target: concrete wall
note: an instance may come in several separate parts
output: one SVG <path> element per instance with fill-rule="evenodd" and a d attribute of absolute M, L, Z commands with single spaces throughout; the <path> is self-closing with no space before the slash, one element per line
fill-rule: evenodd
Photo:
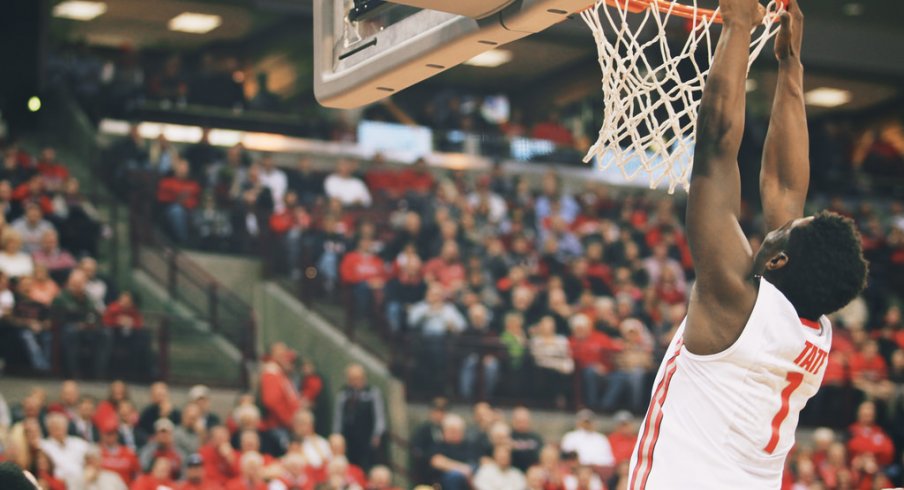
<path fill-rule="evenodd" d="M 407 468 L 407 450 L 397 439 L 409 440 L 408 414 L 403 385 L 389 373 L 384 364 L 359 346 L 351 342 L 341 333 L 283 289 L 273 283 L 261 282 L 255 284 L 254 305 L 259 321 L 259 333 L 258 344 L 263 349 L 274 341 L 282 341 L 298 351 L 302 357 L 313 360 L 326 379 L 329 390 L 328 401 L 331 408 L 335 393 L 344 383 L 344 370 L 349 363 L 358 362 L 366 369 L 371 383 L 382 389 L 385 398 L 390 436 L 388 443 L 391 461 L 396 465 Z"/>
<path fill-rule="evenodd" d="M 261 265 L 260 260 L 251 258 L 190 251 L 184 251 L 185 255 L 201 267 L 223 285 L 237 294 L 251 304 L 255 285 L 261 281 Z"/>

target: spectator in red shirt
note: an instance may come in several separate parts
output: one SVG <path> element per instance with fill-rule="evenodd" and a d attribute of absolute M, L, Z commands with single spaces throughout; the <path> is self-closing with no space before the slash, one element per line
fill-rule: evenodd
<path fill-rule="evenodd" d="M 143 316 L 134 303 L 132 293 L 128 291 L 123 291 L 117 300 L 108 305 L 101 319 L 105 327 L 112 329 L 114 346 L 120 348 L 129 354 L 122 362 L 126 375 L 137 378 L 147 377 L 148 366 L 152 365 L 151 338 L 150 332 L 143 328 Z"/>
<path fill-rule="evenodd" d="M 284 199 L 284 206 L 270 217 L 269 223 L 271 231 L 276 235 L 284 240 L 286 257 L 286 261 L 292 278 L 296 280 L 301 278 L 300 264 L 302 248 L 302 240 L 311 226 L 312 219 L 306 209 L 298 203 L 297 194 L 293 191 L 288 191 Z"/>
<path fill-rule="evenodd" d="M 289 453 L 281 459 L 281 470 L 270 482 L 269 490 L 312 490 L 317 483 L 315 477 L 306 464 L 304 456 L 298 453 Z"/>
<path fill-rule="evenodd" d="M 94 424 L 101 428 L 109 426 L 118 427 L 119 422 L 118 413 L 118 406 L 122 401 L 129 400 L 128 386 L 121 380 L 113 380 L 109 386 L 109 393 L 106 399 L 99 402 L 93 420 Z"/>
<path fill-rule="evenodd" d="M 328 439 L 333 458 L 341 457 L 347 459 L 346 452 L 346 442 L 345 438 L 342 434 L 334 433 Z M 362 486 L 366 484 L 366 477 L 362 468 L 349 462 L 347 465 L 346 478 Z"/>
<path fill-rule="evenodd" d="M 876 414 L 875 404 L 870 401 L 865 401 L 858 407 L 857 421 L 849 427 L 850 436 L 847 447 L 849 454 L 852 459 L 865 454 L 872 454 L 881 466 L 889 465 L 893 461 L 895 450 L 892 440 L 886 432 L 875 423 Z"/>
<path fill-rule="evenodd" d="M 222 485 L 238 475 L 234 471 L 238 458 L 238 454 L 229 442 L 229 433 L 227 428 L 223 426 L 215 426 L 209 429 L 209 437 L 207 442 L 199 448 L 199 454 L 202 458 L 204 471 L 204 476 L 206 480 L 215 482 Z"/>
<path fill-rule="evenodd" d="M 367 170 L 364 175 L 364 179 L 369 189 L 373 195 L 384 198 L 398 198 L 401 194 L 399 186 L 399 173 L 386 164 L 386 160 L 381 153 L 377 153 L 372 158 Z"/>
<path fill-rule="evenodd" d="M 533 138 L 551 141 L 558 146 L 571 147 L 574 143 L 574 138 L 570 131 L 561 124 L 559 114 L 554 111 L 548 114 L 545 120 L 534 125 L 531 135 Z"/>
<path fill-rule="evenodd" d="M 136 454 L 130 449 L 119 442 L 119 428 L 118 417 L 111 419 L 105 419 L 104 425 L 99 428 L 100 432 L 100 442 L 101 468 L 117 473 L 126 485 L 131 485 L 141 472 L 141 468 Z"/>
<path fill-rule="evenodd" d="M 279 431 L 287 431 L 291 425 L 294 414 L 300 408 L 301 400 L 293 382 L 290 377 L 297 354 L 282 342 L 276 342 L 271 345 L 269 352 L 269 359 L 264 363 L 261 374 L 260 387 L 260 393 L 261 403 L 266 412 L 263 426 L 267 429 L 275 429 Z"/>
<path fill-rule="evenodd" d="M 163 206 L 168 225 L 173 236 L 179 243 L 187 243 L 189 238 L 189 232 L 188 228 L 190 211 L 197 207 L 201 193 L 201 187 L 194 181 L 189 178 L 189 165 L 184 159 L 177 159 L 173 166 L 173 176 L 161 179 L 158 185 L 157 194 L 157 200 Z"/>
<path fill-rule="evenodd" d="M 459 290 L 465 284 L 465 269 L 460 260 L 459 249 L 458 244 L 454 241 L 448 240 L 443 243 L 439 257 L 434 258 L 426 262 L 423 269 L 423 273 L 428 284 L 439 283 L 449 294 L 453 294 Z"/>
<path fill-rule="evenodd" d="M 316 412 L 322 400 L 321 395 L 324 385 L 324 381 L 322 377 L 318 372 L 315 364 L 309 359 L 305 359 L 302 363 L 301 369 L 302 373 L 299 389 L 302 401 L 302 406 Z"/>
<path fill-rule="evenodd" d="M 46 187 L 48 191 L 57 192 L 61 190 L 65 182 L 69 177 L 69 172 L 65 165 L 59 162 L 54 148 L 50 147 L 45 147 L 41 152 L 40 157 L 37 162 L 37 172 L 43 176 Z"/>
<path fill-rule="evenodd" d="M 888 380 L 887 364 L 878 351 L 878 343 L 874 340 L 868 340 L 863 345 L 860 351 L 854 353 L 849 360 L 849 367 L 853 386 L 862 392 L 869 398 L 887 399 L 895 387 Z"/>
<path fill-rule="evenodd" d="M 626 411 L 620 411 L 615 414 L 613 418 L 615 425 L 613 432 L 607 436 L 611 447 L 616 467 L 622 463 L 629 461 L 635 445 L 638 435 L 638 429 L 631 414 Z"/>
<path fill-rule="evenodd" d="M 167 458 L 162 456 L 154 458 L 149 473 L 138 477 L 131 486 L 129 490 L 158 490 L 161 488 L 173 488 L 175 484 L 172 478 L 172 462 Z"/>
<path fill-rule="evenodd" d="M 354 306 L 359 315 L 368 316 L 375 301 L 375 293 L 382 290 L 385 280 L 386 271 L 383 260 L 372 252 L 372 239 L 361 237 L 355 250 L 345 255 L 340 265 L 340 276 L 343 282 L 351 287 L 354 300 Z"/>
<path fill-rule="evenodd" d="M 241 470 L 240 476 L 229 481 L 225 486 L 225 490 L 267 490 L 267 485 L 263 477 L 264 469 L 264 459 L 260 453 L 254 452 L 249 452 L 241 456 L 239 462 Z"/>
<path fill-rule="evenodd" d="M 21 203 L 32 202 L 37 203 L 44 215 L 51 215 L 54 210 L 51 198 L 45 186 L 43 177 L 40 175 L 34 175 L 27 181 L 21 184 L 14 189 L 12 195 L 12 200 Z"/>
<path fill-rule="evenodd" d="M 419 158 L 409 167 L 399 173 L 398 178 L 398 185 L 403 193 L 409 197 L 420 198 L 428 196 L 435 186 L 435 181 L 427 166 L 426 160 Z"/>
<path fill-rule="evenodd" d="M 599 408 L 600 398 L 600 387 L 606 376 L 613 369 L 613 357 L 618 349 L 618 344 L 607 335 L 593 329 L 591 320 L 585 314 L 577 314 L 570 319 L 572 334 L 570 341 L 571 350 L 577 369 L 580 373 L 584 394 L 584 402 L 588 407 Z"/>

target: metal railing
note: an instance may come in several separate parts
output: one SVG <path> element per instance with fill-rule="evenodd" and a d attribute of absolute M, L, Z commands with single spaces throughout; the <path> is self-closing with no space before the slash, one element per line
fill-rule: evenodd
<path fill-rule="evenodd" d="M 150 203 L 147 199 L 133 198 L 130 203 L 130 240 L 132 267 L 147 274 L 164 287 L 169 298 L 186 306 L 201 320 L 209 325 L 211 333 L 221 336 L 240 352 L 242 364 L 242 386 L 247 389 L 251 384 L 252 366 L 257 358 L 257 331 L 256 318 L 252 307 L 246 301 L 223 285 L 188 257 L 160 231 L 156 228 Z"/>

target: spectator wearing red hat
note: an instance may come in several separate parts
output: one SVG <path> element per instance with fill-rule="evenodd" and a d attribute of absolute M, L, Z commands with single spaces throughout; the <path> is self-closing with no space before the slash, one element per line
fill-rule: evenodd
<path fill-rule="evenodd" d="M 189 236 L 188 224 L 190 211 L 197 207 L 201 192 L 201 187 L 189 177 L 189 166 L 185 160 L 177 159 L 173 166 L 173 176 L 161 179 L 158 185 L 157 194 L 157 201 L 163 206 L 169 228 L 175 239 L 180 243 L 187 243 Z"/>
<path fill-rule="evenodd" d="M 182 473 L 183 467 L 186 460 L 186 455 L 175 445 L 173 434 L 175 428 L 173 422 L 166 418 L 160 418 L 154 423 L 155 434 L 144 446 L 139 453 L 139 460 L 145 469 L 152 470 L 152 466 L 157 459 L 164 458 L 170 461 L 170 474 L 172 479 L 177 480 Z"/>
<path fill-rule="evenodd" d="M 175 483 L 172 477 L 173 467 L 171 460 L 162 456 L 154 458 L 151 462 L 149 472 L 138 477 L 131 486 L 129 490 L 158 490 L 161 488 L 171 488 L 175 487 Z"/>
<path fill-rule="evenodd" d="M 864 401 L 858 409 L 856 422 L 850 426 L 849 431 L 850 437 L 847 445 L 850 459 L 865 454 L 873 454 L 878 464 L 883 466 L 888 465 L 893 461 L 895 450 L 892 440 L 886 432 L 875 423 L 876 413 L 875 404 L 871 401 Z"/>
<path fill-rule="evenodd" d="M 275 429 L 284 432 L 291 426 L 293 416 L 300 406 L 300 397 L 290 377 L 297 354 L 282 342 L 275 342 L 270 347 L 268 359 L 263 365 L 260 382 L 260 393 L 261 403 L 265 412 L 264 419 L 264 425 L 266 429 Z"/>
<path fill-rule="evenodd" d="M 222 488 L 221 483 L 216 481 L 211 481 L 206 477 L 204 465 L 204 458 L 199 454 L 191 454 L 186 461 L 186 475 L 185 480 L 178 484 L 174 490 L 218 490 Z"/>
<path fill-rule="evenodd" d="M 214 426 L 209 429 L 208 441 L 200 448 L 198 453 L 203 461 L 204 475 L 206 480 L 215 482 L 222 485 L 237 476 L 235 469 L 238 458 L 238 454 L 229 442 L 229 433 L 227 428 L 223 426 Z"/>
<path fill-rule="evenodd" d="M 127 485 L 131 485 L 141 472 L 141 468 L 136 454 L 129 448 L 121 444 L 119 440 L 118 419 L 105 419 L 102 426 L 99 427 L 100 434 L 100 442 L 101 468 L 111 471 L 116 472 Z"/>
<path fill-rule="evenodd" d="M 267 484 L 264 478 L 264 459 L 260 453 L 254 452 L 248 452 L 239 458 L 239 464 L 241 471 L 240 476 L 229 481 L 225 486 L 225 490 L 267 490 Z"/>

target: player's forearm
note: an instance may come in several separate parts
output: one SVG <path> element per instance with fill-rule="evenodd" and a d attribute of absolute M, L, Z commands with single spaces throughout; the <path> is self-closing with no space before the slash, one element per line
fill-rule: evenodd
<path fill-rule="evenodd" d="M 803 91 L 803 68 L 798 58 L 795 56 L 781 61 L 769 127 L 765 141 L 760 179 L 760 186 L 767 227 L 772 230 L 788 220 L 802 216 L 804 203 L 809 185 L 809 143 Z"/>
<path fill-rule="evenodd" d="M 734 22 L 725 25 L 715 53 L 700 106 L 697 133 L 697 152 L 709 156 L 734 154 L 729 159 L 707 158 L 695 159 L 693 171 L 694 175 L 708 175 L 720 169 L 710 168 L 712 163 L 720 162 L 735 167 L 734 159 L 740 146 L 744 125 L 745 99 L 746 94 L 745 85 L 749 45 L 751 36 L 750 28 L 742 23 Z"/>

